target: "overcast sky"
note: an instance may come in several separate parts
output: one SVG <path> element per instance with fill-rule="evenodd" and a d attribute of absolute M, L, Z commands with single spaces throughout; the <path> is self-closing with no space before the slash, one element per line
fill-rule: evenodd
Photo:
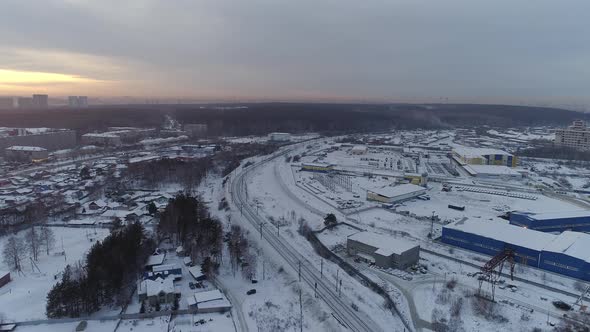
<path fill-rule="evenodd" d="M 243 98 L 285 100 L 301 99 L 320 100 L 435 100 L 442 97 L 454 101 L 526 101 L 535 100 L 590 101 L 590 0 L 499 0 L 489 1 L 465 0 L 158 0 L 1 0 L 0 5 L 0 95 L 27 94 L 36 91 L 59 95 L 186 97 L 221 99 L 238 99 Z"/>

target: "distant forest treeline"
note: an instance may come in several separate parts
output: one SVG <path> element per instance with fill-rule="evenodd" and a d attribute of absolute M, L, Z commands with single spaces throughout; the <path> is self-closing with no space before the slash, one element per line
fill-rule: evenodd
<path fill-rule="evenodd" d="M 549 124 L 564 125 L 577 118 L 589 118 L 586 114 L 561 109 L 523 106 L 448 104 L 420 105 L 324 104 L 283 103 L 258 103 L 254 104 L 240 104 L 248 108 L 231 108 L 232 105 L 224 104 L 223 108 L 218 105 L 148 105 L 104 106 L 78 110 L 64 108 L 39 111 L 27 111 L 17 110 L 0 112 L 0 126 L 51 127 L 61 127 L 75 129 L 83 133 L 88 131 L 102 130 L 110 126 L 133 126 L 152 127 L 161 125 L 166 114 L 171 115 L 182 123 L 208 123 L 210 135 L 226 135 L 237 136 L 265 134 L 272 131 L 301 132 L 311 131 L 329 133 L 376 131 L 392 129 L 439 128 L 486 125 L 500 127 L 512 127 Z"/>

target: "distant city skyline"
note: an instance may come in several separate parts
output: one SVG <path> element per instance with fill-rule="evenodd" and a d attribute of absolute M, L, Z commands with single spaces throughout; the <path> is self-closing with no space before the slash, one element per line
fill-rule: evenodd
<path fill-rule="evenodd" d="M 50 98 L 87 95 L 91 98 L 160 98 L 168 100 L 268 101 L 441 102 L 452 102 L 575 105 L 590 105 L 590 45 L 585 42 L 590 31 L 586 16 L 590 3 L 584 0 L 574 0 L 567 4 L 546 0 L 532 2 L 502 0 L 491 3 L 481 3 L 465 0 L 433 1 L 308 1 L 282 3 L 259 0 L 211 2 L 170 2 L 162 0 L 99 1 L 73 0 L 49 0 L 41 3 L 33 0 L 7 0 L 3 2 L 3 16 L 0 23 L 0 96 L 27 96 L 33 94 L 49 94 Z"/>

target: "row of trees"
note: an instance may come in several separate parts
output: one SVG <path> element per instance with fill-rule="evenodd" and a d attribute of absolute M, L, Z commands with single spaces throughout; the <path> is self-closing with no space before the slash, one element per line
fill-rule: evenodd
<path fill-rule="evenodd" d="M 49 227 L 45 226 L 41 227 L 37 226 L 33 226 L 25 232 L 23 237 L 13 235 L 9 237 L 3 249 L 3 262 L 13 270 L 20 271 L 22 270 L 23 259 L 26 259 L 27 254 L 32 260 L 37 261 L 41 252 L 44 251 L 48 256 L 55 243 L 55 236 L 53 230 Z"/>
<path fill-rule="evenodd" d="M 70 317 L 76 317 L 82 314 L 88 314 L 98 311 L 103 305 L 118 304 L 123 304 L 131 294 L 137 274 L 142 271 L 144 262 L 157 246 L 152 238 L 146 236 L 143 226 L 139 223 L 134 223 L 115 230 L 101 242 L 97 242 L 92 246 L 84 264 L 66 267 L 59 282 L 55 284 L 48 294 L 47 299 L 46 313 L 49 318 Z"/>

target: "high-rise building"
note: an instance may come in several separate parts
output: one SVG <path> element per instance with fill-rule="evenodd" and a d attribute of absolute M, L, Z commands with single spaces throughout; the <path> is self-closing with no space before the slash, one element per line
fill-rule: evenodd
<path fill-rule="evenodd" d="M 29 97 L 18 97 L 17 100 L 17 104 L 19 108 L 24 109 L 28 109 L 33 108 L 33 98 Z"/>
<path fill-rule="evenodd" d="M 48 108 L 48 95 L 42 94 L 34 94 L 32 97 L 32 103 L 33 108 L 44 109 L 44 108 Z"/>
<path fill-rule="evenodd" d="M 14 98 L 12 97 L 0 97 L 0 109 L 10 109 L 14 108 Z"/>
<path fill-rule="evenodd" d="M 68 106 L 71 107 L 78 107 L 78 97 L 76 96 L 69 96 L 68 99 Z"/>
<path fill-rule="evenodd" d="M 78 96 L 78 102 L 80 107 L 88 107 L 88 97 L 86 96 Z"/>
<path fill-rule="evenodd" d="M 586 150 L 590 149 L 590 128 L 587 127 L 585 121 L 581 120 L 576 120 L 571 125 L 566 128 L 558 129 L 555 132 L 555 144 L 557 145 L 569 147 L 578 149 L 582 150 Z"/>
<path fill-rule="evenodd" d="M 86 96 L 69 96 L 68 99 L 68 103 L 69 107 L 76 108 L 84 108 L 88 106 L 88 97 Z"/>

